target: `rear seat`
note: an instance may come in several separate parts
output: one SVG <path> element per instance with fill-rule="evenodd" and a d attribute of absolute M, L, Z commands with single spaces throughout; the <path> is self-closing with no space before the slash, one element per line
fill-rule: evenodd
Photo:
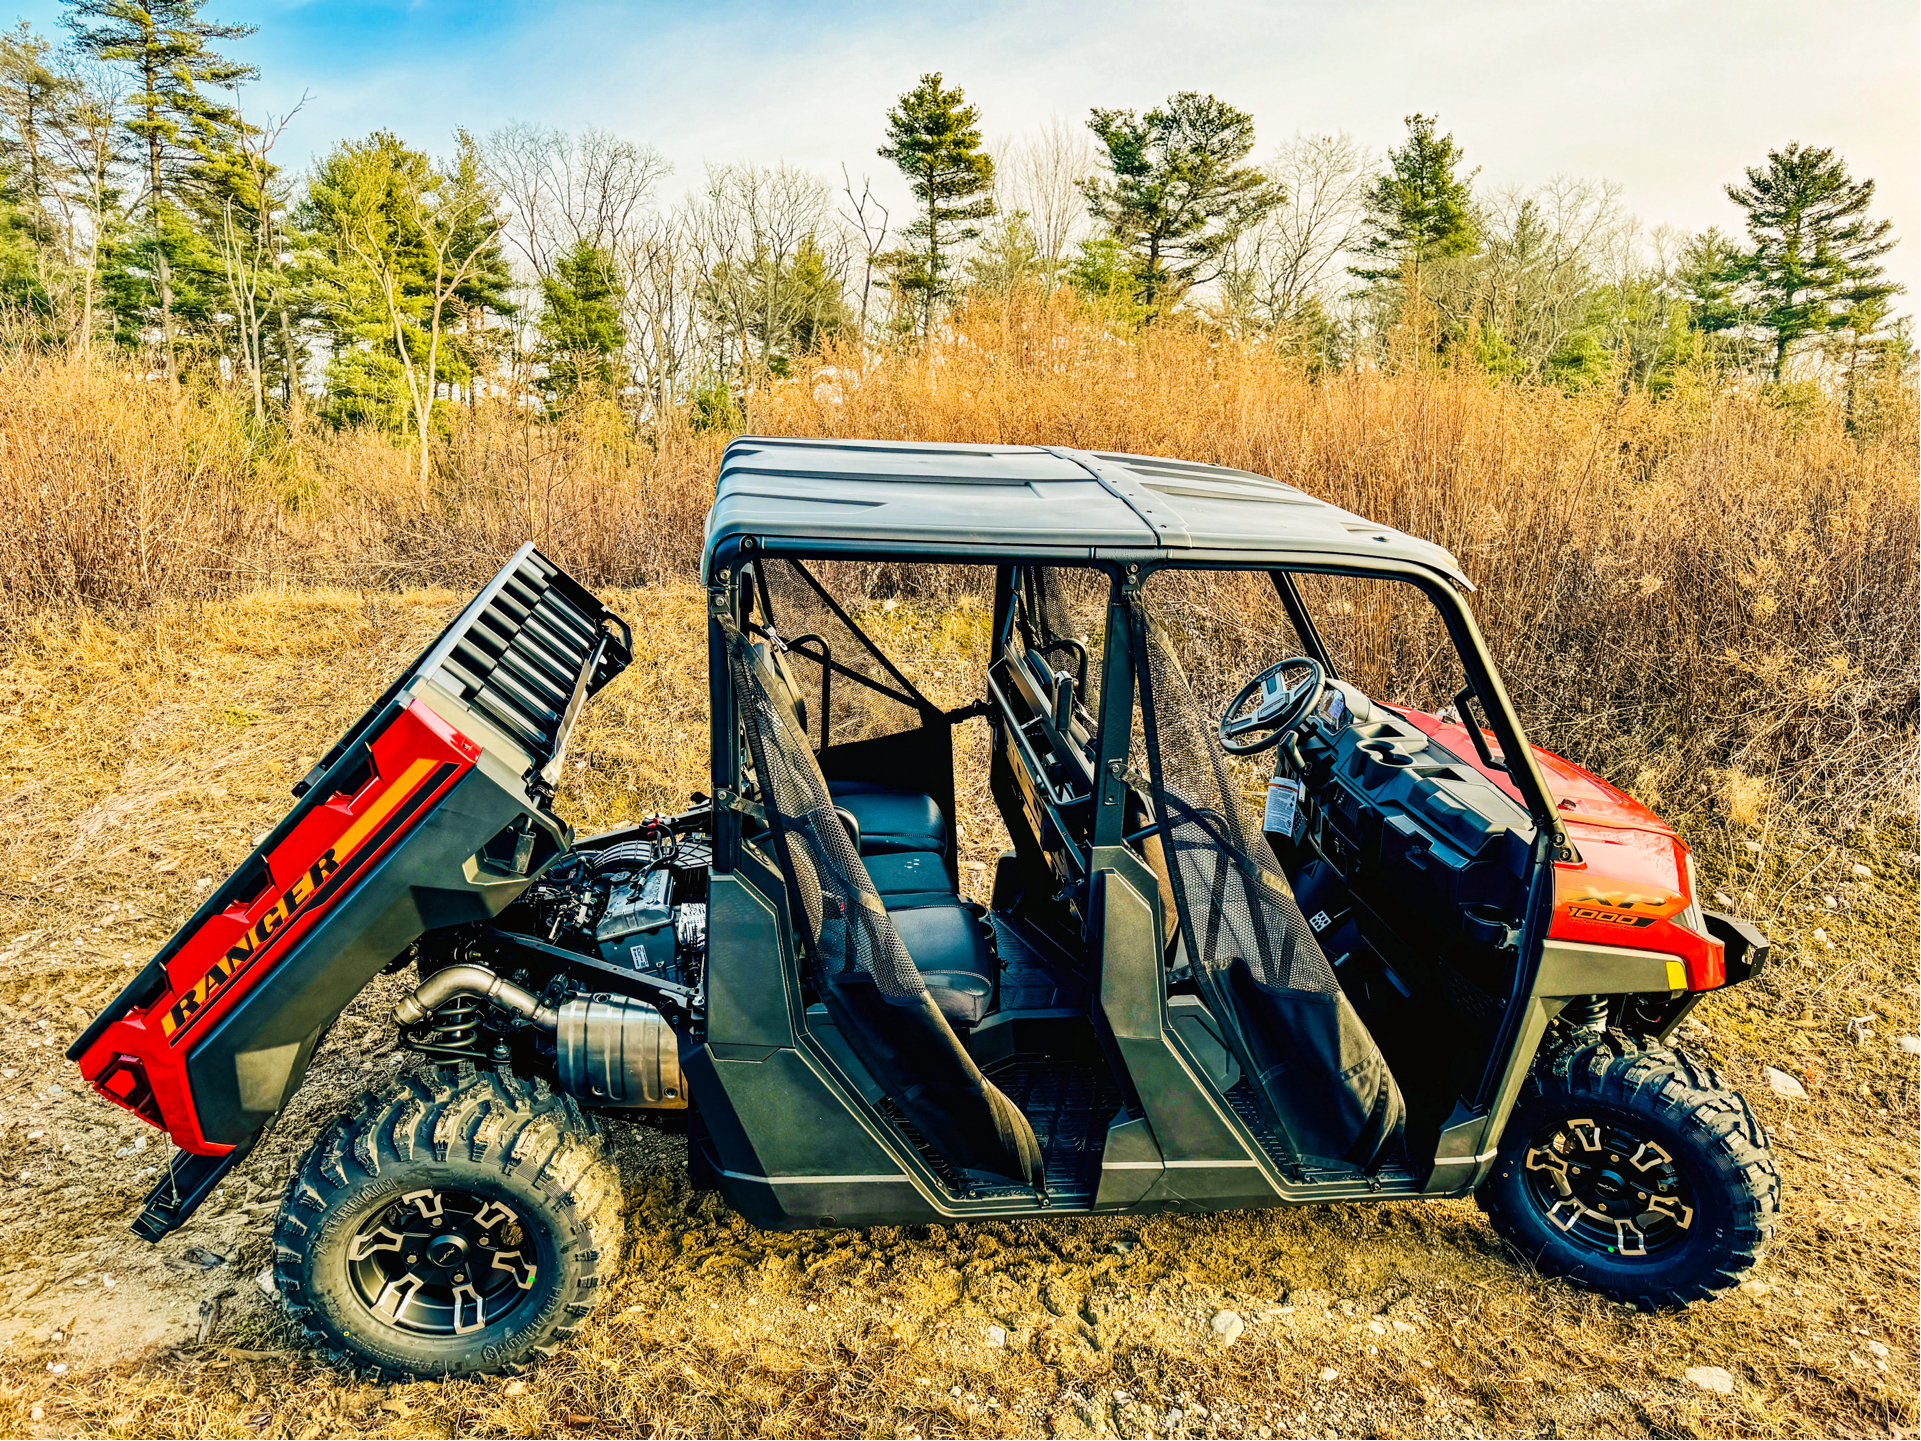
<path fill-rule="evenodd" d="M 947 853 L 946 822 L 937 804 L 927 794 L 862 781 L 829 780 L 829 790 L 836 805 L 852 813 L 859 827 L 863 857 L 918 852 Z"/>
<path fill-rule="evenodd" d="M 943 813 L 928 794 L 864 781 L 831 780 L 827 783 L 835 806 L 851 815 L 859 834 L 861 857 L 901 940 L 939 1010 L 956 1030 L 963 1033 L 984 1019 L 994 993 L 995 962 L 979 919 L 960 900 L 946 865 L 949 838 Z M 756 646 L 784 687 L 804 731 L 805 706 L 778 655 L 769 653 L 764 642 Z"/>

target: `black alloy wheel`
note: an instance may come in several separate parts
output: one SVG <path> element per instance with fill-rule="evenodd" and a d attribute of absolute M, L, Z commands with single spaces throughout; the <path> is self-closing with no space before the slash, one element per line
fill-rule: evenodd
<path fill-rule="evenodd" d="M 1679 1307 L 1738 1286 L 1765 1251 L 1780 1209 L 1780 1184 L 1765 1132 L 1744 1099 L 1709 1066 L 1677 1052 L 1644 1048 L 1623 1035 L 1587 1032 L 1539 1060 L 1508 1121 L 1494 1167 L 1476 1197 L 1495 1229 L 1538 1269 L 1622 1301 L 1650 1308 Z"/>
<path fill-rule="evenodd" d="M 1551 1121 L 1539 1130 L 1524 1156 L 1523 1174 L 1531 1199 L 1546 1219 L 1572 1239 L 1605 1255 L 1655 1258 L 1685 1243 L 1698 1209 L 1689 1199 L 1689 1186 L 1673 1156 L 1655 1141 L 1645 1139 L 1621 1124 L 1606 1124 L 1592 1116 Z"/>
<path fill-rule="evenodd" d="M 597 1121 L 543 1081 L 461 1063 L 426 1068 L 364 1098 L 356 1114 L 324 1129 L 289 1182 L 275 1230 L 275 1283 L 292 1315 L 313 1342 L 346 1360 L 397 1377 L 515 1372 L 552 1355 L 586 1318 L 619 1263 L 623 1227 L 620 1188 Z"/>
<path fill-rule="evenodd" d="M 407 1332 L 435 1338 L 464 1335 L 510 1319 L 532 1294 L 541 1271 L 539 1238 L 523 1224 L 517 1212 L 498 1198 L 455 1188 L 422 1188 L 367 1216 L 347 1246 L 348 1275 L 354 1291 L 369 1313 Z"/>

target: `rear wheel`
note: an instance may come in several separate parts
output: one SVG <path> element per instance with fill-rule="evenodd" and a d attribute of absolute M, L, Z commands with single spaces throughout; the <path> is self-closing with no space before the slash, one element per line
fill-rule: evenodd
<path fill-rule="evenodd" d="M 591 1311 L 601 1282 L 618 1266 L 621 1231 L 619 1187 L 594 1120 L 545 1084 L 462 1064 L 409 1076 L 364 1100 L 357 1116 L 325 1130 L 294 1175 L 276 1227 L 276 1282 L 290 1309 L 317 1343 L 386 1372 L 419 1376 L 513 1371 L 551 1355 Z"/>
<path fill-rule="evenodd" d="M 1626 1302 L 1667 1308 L 1714 1296 L 1738 1284 L 1764 1252 L 1779 1210 L 1780 1185 L 1764 1131 L 1743 1098 L 1708 1067 L 1668 1050 L 1641 1050 L 1617 1037 L 1577 1043 L 1546 1061 L 1530 1079 L 1508 1123 L 1496 1166 L 1476 1196 L 1493 1225 L 1543 1271 Z"/>

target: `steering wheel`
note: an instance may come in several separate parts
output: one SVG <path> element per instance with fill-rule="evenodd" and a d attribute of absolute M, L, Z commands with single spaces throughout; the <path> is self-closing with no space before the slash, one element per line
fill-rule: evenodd
<path fill-rule="evenodd" d="M 1277 746 L 1285 736 L 1305 719 L 1322 697 L 1326 684 L 1325 670 L 1319 663 L 1305 656 L 1292 656 L 1268 667 L 1247 683 L 1223 712 L 1218 724 L 1218 737 L 1223 750 L 1232 755 L 1251 755 Z M 1307 672 L 1295 685 L 1287 685 L 1282 674 L 1290 668 L 1304 668 Z M 1236 714 L 1259 692 L 1260 704 L 1245 716 Z"/>

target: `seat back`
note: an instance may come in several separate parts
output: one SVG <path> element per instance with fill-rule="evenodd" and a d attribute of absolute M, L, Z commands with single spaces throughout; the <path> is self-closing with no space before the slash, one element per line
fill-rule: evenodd
<path fill-rule="evenodd" d="M 1278 1134 L 1303 1156 L 1367 1167 L 1385 1159 L 1406 1123 L 1403 1099 L 1379 1049 L 1342 991 L 1332 967 L 1302 916 L 1292 891 L 1237 794 L 1212 726 L 1195 702 L 1165 632 L 1138 607 L 1133 614 L 1145 736 L 1167 880 L 1173 893 L 1185 948 L 1204 998 L 1234 1050 L 1263 1110 Z"/>
<path fill-rule="evenodd" d="M 854 1052 L 927 1143 L 964 1176 L 1039 1184 L 1043 1177 L 1039 1145 L 1025 1116 L 983 1076 L 928 993 L 833 805 L 824 776 L 772 669 L 744 634 L 728 626 L 731 678 L 759 790 L 787 887 L 791 919 L 817 992 Z"/>

